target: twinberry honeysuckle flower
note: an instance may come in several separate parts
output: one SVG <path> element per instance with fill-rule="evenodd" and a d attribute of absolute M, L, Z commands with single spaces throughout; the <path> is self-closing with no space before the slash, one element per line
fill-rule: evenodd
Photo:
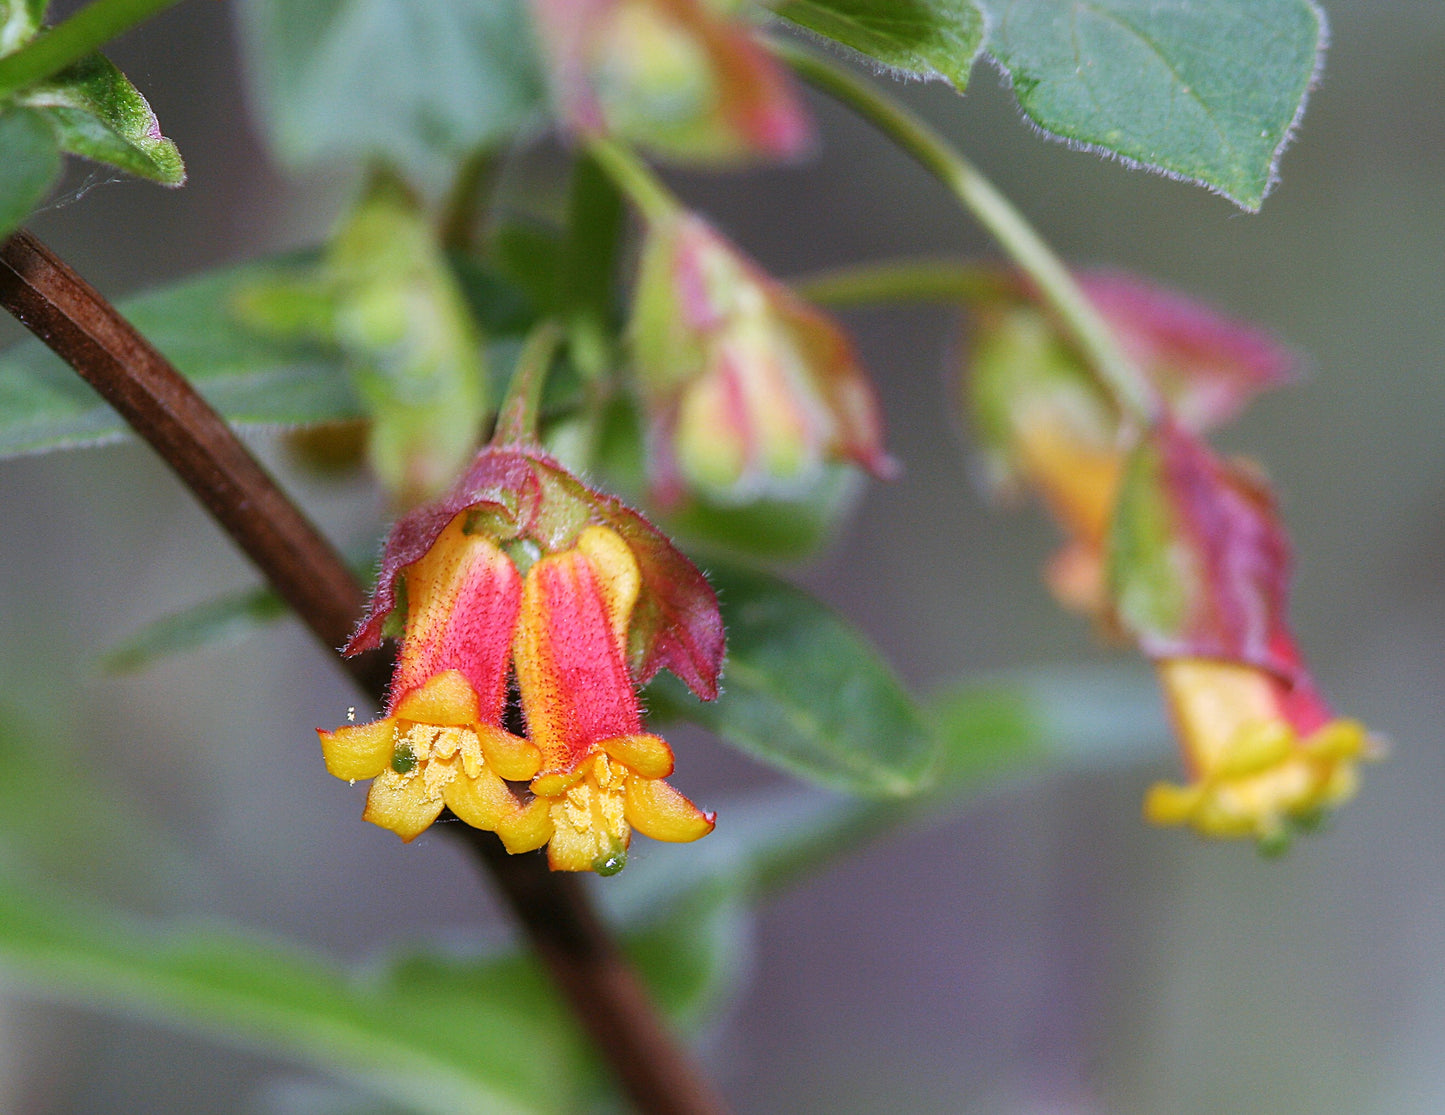
<path fill-rule="evenodd" d="M 731 18 L 710 0 L 532 0 L 531 6 L 556 108 L 566 127 L 576 135 L 606 135 L 637 144 L 658 155 L 685 162 L 732 163 L 751 158 L 785 158 L 799 154 L 811 140 L 811 124 L 781 66 L 753 37 L 745 24 Z"/>
<path fill-rule="evenodd" d="M 512 447 L 486 448 L 449 494 L 401 519 L 386 543 L 380 578 L 366 617 L 345 652 L 360 652 L 400 629 L 402 647 L 385 718 L 375 723 L 320 733 L 329 769 L 342 778 L 373 778 L 365 817 L 411 840 L 448 807 L 467 823 L 497 832 L 511 852 L 547 846 L 554 869 L 614 871 L 622 866 L 632 828 L 662 840 L 691 841 L 711 831 L 713 819 L 661 780 L 672 772 L 672 751 L 662 739 L 643 730 L 636 690 L 662 668 L 673 670 L 700 698 L 716 697 L 724 635 L 714 595 L 701 574 L 652 525 L 611 497 L 590 490 L 538 450 Z M 507 721 L 507 693 L 513 680 L 520 698 L 520 724 Z"/>
<path fill-rule="evenodd" d="M 725 505 L 804 494 L 819 482 L 826 464 L 850 461 L 881 477 L 891 475 L 895 466 L 884 450 L 881 415 L 874 391 L 845 334 L 836 323 L 760 270 L 698 216 L 677 210 L 651 220 L 644 246 L 630 329 L 635 368 L 650 420 L 651 464 L 656 493 L 663 502 L 675 502 L 690 491 Z"/>
<path fill-rule="evenodd" d="M 1358 762 L 1378 755 L 1379 746 L 1358 721 L 1336 717 L 1303 677 L 1290 682 L 1254 665 L 1216 660 L 1180 658 L 1158 662 L 1159 674 L 1191 779 L 1185 784 L 1158 782 L 1149 791 L 1144 804 L 1145 818 L 1158 825 L 1189 825 L 1206 836 L 1255 838 L 1267 850 L 1282 850 L 1295 830 L 1306 830 L 1356 793 Z"/>
<path fill-rule="evenodd" d="M 399 570 L 407 603 L 406 626 L 384 717 L 376 722 L 319 732 L 328 771 L 347 780 L 373 778 L 363 817 L 410 840 L 428 827 L 446 806 L 470 825 L 498 832 L 509 846 L 527 841 L 515 828 L 527 822 L 521 805 L 504 780 L 527 780 L 539 770 L 540 756 L 534 745 L 502 728 L 513 637 L 520 606 L 522 581 L 510 558 L 486 535 L 466 533 L 461 515 L 447 523 L 425 554 Z"/>
<path fill-rule="evenodd" d="M 968 391 L 988 481 L 997 492 L 1034 491 L 1064 530 L 1067 542 L 1048 567 L 1047 582 L 1061 603 L 1106 620 L 1108 596 L 1104 578 L 1108 532 L 1117 501 L 1125 457 L 1143 431 L 1131 423 L 1022 283 L 1004 283 L 973 307 Z M 1101 271 L 1080 274 L 1079 283 L 1168 415 L 1189 431 L 1204 432 L 1235 416 L 1257 393 L 1288 381 L 1296 365 L 1294 354 L 1265 332 L 1222 315 L 1182 295 L 1121 273 Z"/>
<path fill-rule="evenodd" d="M 1290 553 L 1271 493 L 1257 473 L 1216 457 L 1201 440 L 1167 420 L 1148 432 L 1128 462 L 1111 541 L 1109 577 L 1118 624 L 1156 663 L 1191 780 L 1185 785 L 1159 784 L 1148 795 L 1144 813 L 1157 824 L 1189 824 L 1207 836 L 1258 838 L 1265 848 L 1283 846 L 1293 830 L 1307 827 L 1354 794 L 1357 763 L 1378 756 L 1380 745 L 1357 721 L 1336 717 L 1321 697 L 1298 652 L 1286 616 Z"/>
<path fill-rule="evenodd" d="M 663 781 L 673 770 L 673 754 L 664 740 L 642 730 L 639 704 L 626 663 L 628 630 L 641 585 L 637 560 L 620 535 L 606 527 L 591 524 L 582 530 L 571 549 L 539 558 L 527 572 L 515 649 L 516 675 L 529 737 L 542 753 L 542 770 L 530 783 L 536 800 L 547 802 L 547 818 L 538 831 L 547 833 L 549 861 L 554 869 L 611 872 L 623 866 L 631 827 L 657 839 L 679 842 L 693 841 L 713 830 L 714 815 L 703 812 Z"/>

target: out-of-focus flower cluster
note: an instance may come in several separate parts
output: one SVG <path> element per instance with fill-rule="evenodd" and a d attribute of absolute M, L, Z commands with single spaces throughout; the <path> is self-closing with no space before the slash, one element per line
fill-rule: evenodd
<path fill-rule="evenodd" d="M 1290 553 L 1272 495 L 1255 466 L 1217 458 L 1202 433 L 1237 414 L 1255 394 L 1291 377 L 1292 355 L 1267 336 L 1172 294 L 1117 274 L 1084 275 L 1080 284 L 1141 374 L 1156 409 L 1145 418 L 1124 412 L 1022 284 L 975 306 L 968 392 L 990 479 L 997 489 L 1035 491 L 1065 530 L 1067 544 L 1049 566 L 1047 579 L 1061 602 L 1094 616 L 1104 631 L 1130 639 L 1156 663 L 1190 780 L 1152 788 L 1144 812 L 1156 824 L 1187 824 L 1210 836 L 1255 838 L 1266 848 L 1281 847 L 1355 792 L 1357 762 L 1376 753 L 1379 745 L 1358 722 L 1336 717 L 1319 694 L 1297 651 L 1286 617 Z"/>

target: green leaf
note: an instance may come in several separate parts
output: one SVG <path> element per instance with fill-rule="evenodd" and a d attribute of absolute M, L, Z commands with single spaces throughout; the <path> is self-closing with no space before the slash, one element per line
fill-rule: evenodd
<path fill-rule="evenodd" d="M 273 592 L 264 588 L 226 595 L 168 615 L 145 626 L 105 654 L 100 663 L 106 671 L 118 674 L 135 673 L 162 659 L 210 645 L 238 640 L 287 614 L 286 604 Z"/>
<path fill-rule="evenodd" d="M 602 895 L 612 910 L 636 917 L 640 909 L 655 917 L 698 887 L 727 884 L 752 902 L 816 874 L 887 831 L 956 810 L 963 801 L 1031 774 L 1122 766 L 1156 759 L 1165 749 L 1169 733 L 1156 689 L 1142 670 L 1082 669 L 1024 671 L 987 681 L 953 685 L 927 703 L 926 712 L 943 746 L 937 777 L 922 794 L 902 799 L 859 799 L 808 788 L 774 789 L 732 802 L 707 802 L 718 812 L 718 828 L 694 846 L 649 845 Z"/>
<path fill-rule="evenodd" d="M 1308 0 L 980 0 L 991 19 L 987 49 L 1009 75 L 1021 107 L 1040 128 L 1067 141 L 1212 188 L 1248 210 L 1257 210 L 1275 181 L 1275 169 L 1319 66 L 1325 38 L 1324 17 Z"/>
<path fill-rule="evenodd" d="M 973 0 L 785 0 L 774 9 L 786 19 L 864 55 L 867 59 L 907 75 L 924 78 L 943 77 L 961 93 L 966 87 L 972 66 L 983 40 L 985 27 L 983 14 Z"/>
<path fill-rule="evenodd" d="M 416 3 L 411 0 L 245 0 L 240 11 L 253 93 L 279 158 L 294 167 L 384 157 L 436 193 L 446 188 L 457 163 L 479 146 L 497 142 L 523 126 L 541 109 L 543 86 L 532 45 L 532 35 L 523 0 L 457 0 L 447 3 Z"/>
<path fill-rule="evenodd" d="M 415 956 L 381 971 L 353 972 L 324 957 L 281 942 L 205 926 L 146 924 L 0 876 L 0 965 L 7 981 L 50 999 L 147 1016 L 237 1042 L 350 1078 L 410 1109 L 440 1115 L 516 1115 L 571 1111 L 579 1073 L 577 1043 L 537 970 L 517 959 L 447 960 Z"/>
<path fill-rule="evenodd" d="M 293 271 L 296 259 L 224 268 L 121 303 L 122 313 L 183 372 L 227 419 L 237 424 L 279 427 L 361 418 L 363 412 L 344 372 L 339 351 L 309 341 L 269 337 L 240 324 L 232 308 L 238 292 Z M 93 445 L 118 439 L 128 430 L 113 410 L 41 343 L 30 339 L 0 356 L 0 457 L 59 448 Z"/>
<path fill-rule="evenodd" d="M 725 1005 L 740 989 L 752 922 L 735 881 L 720 875 L 691 880 L 672 893 L 665 912 L 626 934 L 624 945 L 629 957 L 667 1014 L 684 1029 L 696 1029 Z"/>
<path fill-rule="evenodd" d="M 26 219 L 34 208 L 46 195 L 60 170 L 59 146 L 55 133 L 41 114 L 26 108 L 0 112 L 0 181 L 0 239 L 5 238 Z"/>
<path fill-rule="evenodd" d="M 918 792 L 932 773 L 937 750 L 930 728 L 894 673 L 857 631 L 807 594 L 768 574 L 713 566 L 709 575 L 717 591 L 729 637 L 729 656 L 724 675 L 724 693 L 713 703 L 696 702 L 669 678 L 648 690 L 656 710 L 680 715 L 705 726 L 739 749 L 799 776 L 857 795 L 896 797 Z"/>
<path fill-rule="evenodd" d="M 160 134 L 159 125 L 146 100 L 114 65 L 97 53 L 65 69 L 51 79 L 26 89 L 16 100 L 42 113 L 53 124 L 62 150 L 119 167 L 126 172 L 175 187 L 185 181 L 184 165 L 175 144 Z"/>

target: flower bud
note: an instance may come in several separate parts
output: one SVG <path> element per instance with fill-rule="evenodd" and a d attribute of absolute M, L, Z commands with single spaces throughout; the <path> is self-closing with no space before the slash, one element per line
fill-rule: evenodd
<path fill-rule="evenodd" d="M 532 8 L 559 115 L 574 134 L 602 133 L 640 145 L 661 156 L 689 162 L 734 163 L 751 157 L 776 158 L 798 155 L 810 140 L 810 124 L 781 68 L 743 26 L 718 13 L 707 0 L 533 0 Z"/>
<path fill-rule="evenodd" d="M 645 244 L 630 330 L 637 375 L 651 422 L 651 451 L 654 485 L 663 502 L 673 502 L 689 489 L 721 504 L 739 504 L 766 497 L 793 498 L 817 487 L 826 464 L 849 460 L 880 476 L 891 475 L 895 466 L 883 450 L 881 418 L 876 398 L 845 334 L 835 323 L 762 272 L 697 216 L 678 213 L 652 223 Z"/>

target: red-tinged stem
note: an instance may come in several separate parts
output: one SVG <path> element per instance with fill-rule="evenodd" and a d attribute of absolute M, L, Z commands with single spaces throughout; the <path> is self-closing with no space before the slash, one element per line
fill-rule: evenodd
<path fill-rule="evenodd" d="M 318 638 L 332 649 L 344 643 L 361 612 L 364 593 L 333 548 L 285 495 L 223 421 L 176 370 L 107 301 L 32 236 L 21 231 L 0 246 L 0 303 L 85 378 L 170 465 Z M 507 898 L 537 952 L 639 1111 L 652 1115 L 721 1115 L 725 1108 L 667 1028 L 574 877 L 552 875 L 539 855 L 508 856 L 494 837 L 457 825 L 446 830 L 464 834 Z M 374 655 L 339 661 L 371 695 L 379 697 L 385 684 L 385 658 Z"/>
<path fill-rule="evenodd" d="M 541 404 L 547 375 L 562 339 L 562 330 L 556 322 L 546 319 L 533 330 L 520 354 L 505 396 L 500 404 L 493 441 L 496 445 L 538 445 Z"/>

